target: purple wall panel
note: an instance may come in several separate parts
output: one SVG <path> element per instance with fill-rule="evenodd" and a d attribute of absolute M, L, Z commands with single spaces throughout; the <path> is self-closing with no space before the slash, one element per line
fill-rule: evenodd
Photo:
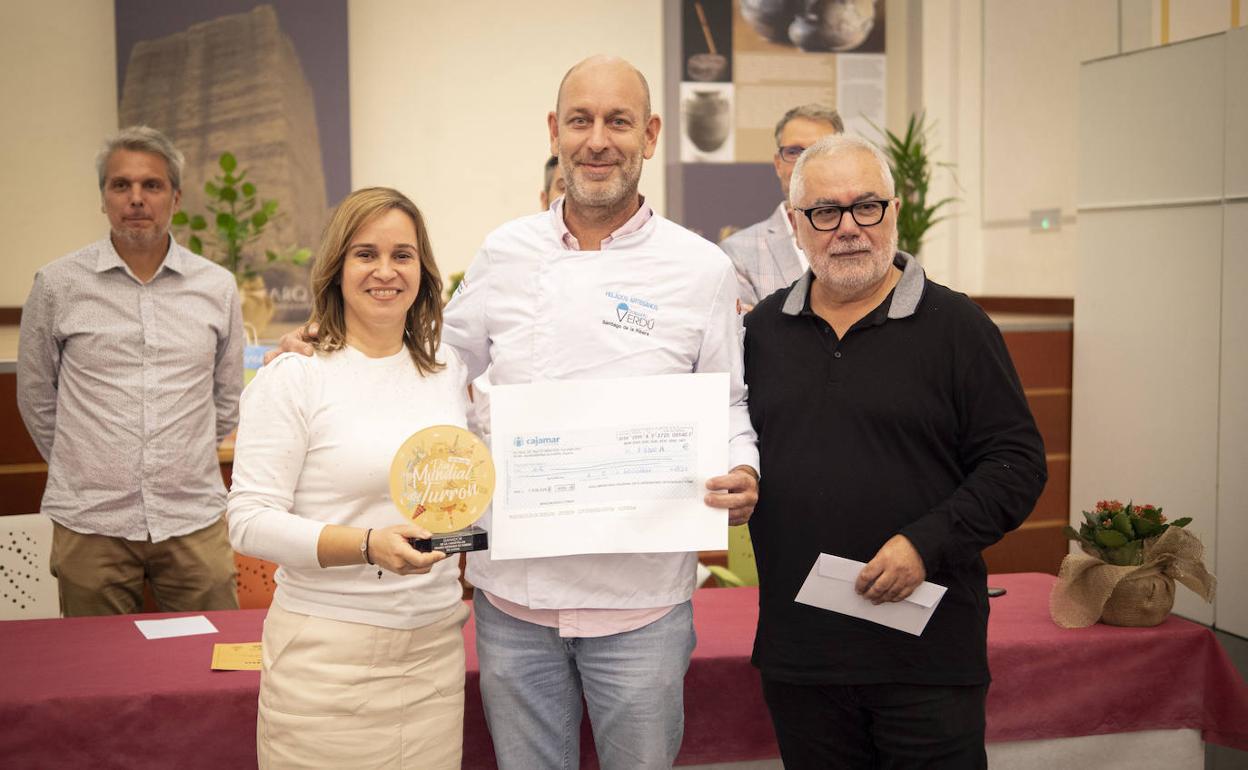
<path fill-rule="evenodd" d="M 745 163 L 727 164 L 696 163 L 681 165 L 683 188 L 683 210 L 680 223 L 717 243 L 723 226 L 732 226 L 739 229 L 768 218 L 779 203 L 781 196 L 780 187 L 772 164 Z"/>

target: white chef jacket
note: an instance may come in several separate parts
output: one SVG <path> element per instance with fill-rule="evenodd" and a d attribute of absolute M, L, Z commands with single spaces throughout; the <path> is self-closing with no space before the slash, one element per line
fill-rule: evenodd
<path fill-rule="evenodd" d="M 759 467 L 756 436 L 749 419 L 743 375 L 742 324 L 736 310 L 737 286 L 732 264 L 718 247 L 655 213 L 638 230 L 613 237 L 598 251 L 573 250 L 561 243 L 562 205 L 512 221 L 489 233 L 445 313 L 442 340 L 457 349 L 474 379 L 492 363 L 491 382 L 501 385 L 551 380 L 608 378 L 696 372 L 728 372 L 730 379 L 729 430 L 729 468 L 744 465 Z M 487 550 L 468 555 L 467 580 L 491 594 L 534 609 L 583 608 L 636 608 L 670 606 L 692 597 L 697 553 L 600 554 L 494 561 Z"/>

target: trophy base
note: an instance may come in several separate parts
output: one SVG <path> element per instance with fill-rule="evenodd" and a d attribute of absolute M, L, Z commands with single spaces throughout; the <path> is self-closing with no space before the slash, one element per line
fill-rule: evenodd
<path fill-rule="evenodd" d="M 478 527 L 473 526 L 459 531 L 435 534 L 429 539 L 408 538 L 408 542 L 417 551 L 427 553 L 436 550 L 448 554 L 484 550 L 488 549 L 488 532 Z"/>

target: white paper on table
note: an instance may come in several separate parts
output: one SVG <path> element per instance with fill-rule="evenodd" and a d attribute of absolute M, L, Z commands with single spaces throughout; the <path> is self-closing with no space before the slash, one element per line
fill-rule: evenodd
<path fill-rule="evenodd" d="M 907 598 L 898 602 L 885 602 L 877 605 L 857 594 L 854 588 L 855 582 L 865 563 L 827 554 L 820 554 L 795 598 L 797 602 L 856 617 L 920 636 L 946 591 L 946 587 L 925 581 Z"/>
<path fill-rule="evenodd" d="M 519 385 L 494 385 L 491 395 L 491 441 L 497 481 L 489 523 L 491 557 L 498 560 L 596 553 L 636 553 L 722 550 L 727 548 L 727 511 L 705 505 L 706 480 L 728 472 L 728 424 L 729 386 L 727 373 L 703 373 L 592 380 L 551 381 Z"/>
<path fill-rule="evenodd" d="M 212 623 L 203 615 L 167 619 L 149 620 L 137 620 L 133 622 L 147 639 L 156 639 L 214 633 L 218 631 Z"/>

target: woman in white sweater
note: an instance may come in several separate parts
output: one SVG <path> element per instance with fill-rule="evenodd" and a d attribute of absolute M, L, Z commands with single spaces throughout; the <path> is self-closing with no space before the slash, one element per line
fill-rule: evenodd
<path fill-rule="evenodd" d="M 319 326 L 318 352 L 312 357 L 286 353 L 264 367 L 244 392 L 228 510 L 230 538 L 236 551 L 279 563 L 275 596 L 264 626 L 257 746 L 260 767 L 458 768 L 462 749 L 464 655 L 461 628 L 467 617 L 455 562 L 439 552 L 420 554 L 405 539 L 430 535 L 401 515 L 388 497 L 388 472 L 395 453 L 409 434 L 433 424 L 465 425 L 465 368 L 451 348 L 439 347 L 441 283 L 422 216 L 413 203 L 395 190 L 371 187 L 351 194 L 338 206 L 325 230 L 312 275 L 313 319 Z"/>

